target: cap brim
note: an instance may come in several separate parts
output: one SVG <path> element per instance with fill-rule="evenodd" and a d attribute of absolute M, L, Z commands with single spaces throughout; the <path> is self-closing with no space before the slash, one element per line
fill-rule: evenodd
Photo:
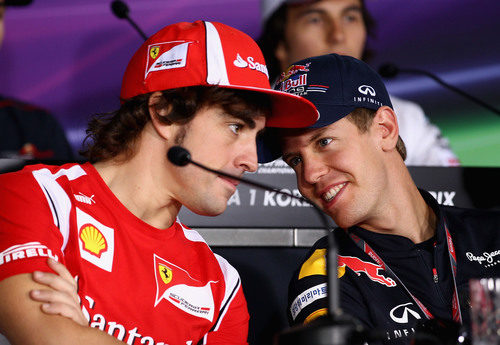
<path fill-rule="evenodd" d="M 267 163 L 275 160 L 281 157 L 282 155 L 281 145 L 278 131 L 273 128 L 267 128 L 265 132 L 257 139 L 257 150 L 259 163 Z M 353 111 L 357 107 L 353 106 L 347 106 L 319 103 L 316 107 L 320 116 L 317 121 L 311 125 L 294 127 L 286 127 L 276 126 L 274 127 L 287 128 L 319 128 L 327 126 L 343 118 Z M 325 116 L 321 116 L 321 114 L 325 114 Z"/>
<path fill-rule="evenodd" d="M 254 91 L 267 94 L 271 97 L 272 105 L 272 114 L 267 118 L 266 127 L 291 128 L 299 128 L 308 127 L 314 124 L 319 118 L 319 114 L 313 103 L 302 97 L 292 94 L 274 90 L 255 87 L 232 85 L 217 85 L 220 87 L 234 89 Z"/>
<path fill-rule="evenodd" d="M 317 103 L 316 107 L 320 115 L 318 120 L 312 125 L 307 127 L 312 128 L 319 128 L 327 126 L 343 118 L 356 109 L 356 106 L 351 105 L 345 106 L 347 105 L 339 105 L 324 103 Z M 323 114 L 325 116 L 320 116 Z"/>

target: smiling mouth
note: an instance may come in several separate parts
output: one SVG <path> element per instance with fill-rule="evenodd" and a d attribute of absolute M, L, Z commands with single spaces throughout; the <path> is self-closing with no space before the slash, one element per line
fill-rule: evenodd
<path fill-rule="evenodd" d="M 337 185 L 328 190 L 327 192 L 322 195 L 322 199 L 327 203 L 333 200 L 335 197 L 340 191 L 347 183 L 343 183 L 338 185 Z"/>

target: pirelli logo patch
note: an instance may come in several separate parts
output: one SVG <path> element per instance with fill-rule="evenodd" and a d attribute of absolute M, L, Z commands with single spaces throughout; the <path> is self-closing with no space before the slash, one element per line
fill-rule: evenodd
<path fill-rule="evenodd" d="M 12 246 L 0 253 L 0 265 L 14 261 L 19 260 L 32 258 L 37 257 L 49 257 L 57 261 L 58 259 L 57 255 L 53 254 L 51 250 L 46 246 L 38 242 L 28 242 L 26 243 Z"/>

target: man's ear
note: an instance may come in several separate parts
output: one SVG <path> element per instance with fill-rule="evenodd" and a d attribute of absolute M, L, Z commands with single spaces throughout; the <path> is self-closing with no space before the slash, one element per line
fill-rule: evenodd
<path fill-rule="evenodd" d="M 380 141 L 383 151 L 389 151 L 395 149 L 398 140 L 399 134 L 399 129 L 396 116 L 392 108 L 385 106 L 381 106 L 377 111 L 373 120 L 372 128 L 376 131 L 377 137 Z"/>
<path fill-rule="evenodd" d="M 149 113 L 153 127 L 157 133 L 159 135 L 163 138 L 168 140 L 169 136 L 170 138 L 172 128 L 171 123 L 160 120 L 164 117 L 169 113 L 170 108 L 168 105 L 160 107 L 159 105 L 163 103 L 163 97 L 161 92 L 157 91 L 150 95 L 148 102 Z"/>

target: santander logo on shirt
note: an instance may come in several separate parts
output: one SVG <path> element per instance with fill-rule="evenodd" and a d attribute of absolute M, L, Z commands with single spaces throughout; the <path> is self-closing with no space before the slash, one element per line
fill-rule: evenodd
<path fill-rule="evenodd" d="M 157 290 L 154 307 L 156 307 L 163 299 L 169 302 L 176 307 L 191 315 L 206 319 L 212 322 L 214 317 L 214 300 L 211 287 L 211 284 L 218 283 L 218 281 L 209 281 L 204 283 L 190 276 L 189 272 L 182 268 L 154 254 L 154 266 Z"/>

